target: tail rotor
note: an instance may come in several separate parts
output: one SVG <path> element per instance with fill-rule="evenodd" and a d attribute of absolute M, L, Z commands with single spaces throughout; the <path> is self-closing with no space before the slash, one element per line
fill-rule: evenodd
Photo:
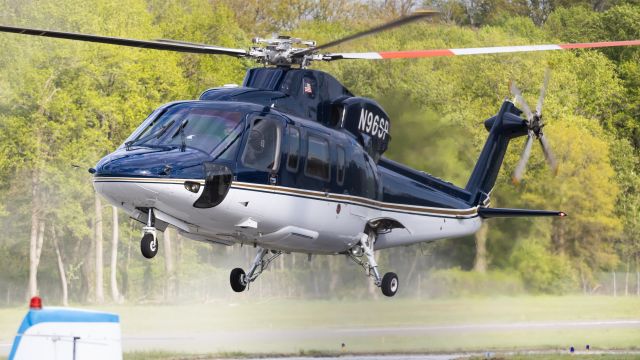
<path fill-rule="evenodd" d="M 534 138 L 536 138 L 540 143 L 546 160 L 554 174 L 557 173 L 558 164 L 547 140 L 542 130 L 545 125 L 543 121 L 542 109 L 547 88 L 550 77 L 550 71 L 548 68 L 545 72 L 544 80 L 536 106 L 535 113 L 533 113 L 515 82 L 511 82 L 510 89 L 515 101 L 522 110 L 526 117 L 526 122 L 528 129 L 528 138 L 524 149 L 512 176 L 512 181 L 516 184 L 520 183 L 525 171 L 526 166 L 530 157 Z"/>

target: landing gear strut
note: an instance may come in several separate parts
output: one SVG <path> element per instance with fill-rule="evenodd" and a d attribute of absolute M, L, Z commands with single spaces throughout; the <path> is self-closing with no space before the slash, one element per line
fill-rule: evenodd
<path fill-rule="evenodd" d="M 148 259 L 152 258 L 157 254 L 158 250 L 158 244 L 156 232 L 156 229 L 154 225 L 154 219 L 153 210 L 149 207 L 148 213 L 148 217 L 147 226 L 143 227 L 143 236 L 141 240 L 141 252 L 144 257 Z"/>
<path fill-rule="evenodd" d="M 380 275 L 374 253 L 374 246 L 376 234 L 375 230 L 369 229 L 367 234 L 362 234 L 359 243 L 354 247 L 348 251 L 348 256 L 357 264 L 364 268 L 368 276 L 372 277 L 375 285 L 381 288 L 382 293 L 386 296 L 391 297 L 395 295 L 398 289 L 399 285 L 398 277 L 395 273 L 391 272 L 386 273 L 382 278 Z M 366 256 L 366 261 L 361 260 L 362 256 Z"/>
<path fill-rule="evenodd" d="M 230 274 L 230 285 L 235 292 L 241 292 L 248 288 L 250 283 L 256 280 L 260 274 L 264 271 L 273 260 L 282 254 L 282 251 L 272 251 L 269 256 L 269 250 L 264 248 L 257 248 L 259 249 L 257 254 L 253 261 L 248 273 L 246 275 L 244 270 L 240 268 L 233 269 Z"/>

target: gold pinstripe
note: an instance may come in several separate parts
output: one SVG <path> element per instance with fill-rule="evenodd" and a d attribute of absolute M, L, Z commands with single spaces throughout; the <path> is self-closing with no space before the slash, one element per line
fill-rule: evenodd
<path fill-rule="evenodd" d="M 408 205 L 382 202 L 365 198 L 349 195 L 306 190 L 286 187 L 239 182 L 232 182 L 232 188 L 240 189 L 270 191 L 277 193 L 301 195 L 316 198 L 320 200 L 326 199 L 358 203 L 366 206 L 378 208 L 382 210 L 389 210 L 402 211 L 462 217 L 471 217 L 477 215 L 477 207 L 462 209 L 456 209 L 438 208 Z M 93 181 L 97 183 L 106 182 L 154 183 L 183 185 L 187 181 L 196 182 L 204 185 L 205 181 L 200 179 L 150 178 L 114 177 L 94 177 Z"/>

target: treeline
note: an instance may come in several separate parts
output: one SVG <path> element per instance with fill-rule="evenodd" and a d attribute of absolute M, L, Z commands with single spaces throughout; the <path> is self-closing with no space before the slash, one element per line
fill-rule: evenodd
<path fill-rule="evenodd" d="M 313 65 L 334 75 L 356 94 L 377 99 L 391 115 L 393 140 L 387 155 L 463 186 L 487 136 L 481 122 L 495 113 L 508 93 L 509 80 L 516 80 L 530 103 L 535 103 L 546 67 L 553 72 L 545 103 L 545 132 L 560 163 L 558 175 L 551 174 L 536 146 L 523 182 L 515 187 L 509 178 L 524 144 L 520 139 L 511 146 L 492 197 L 492 206 L 563 209 L 571 216 L 562 220 L 490 220 L 476 236 L 380 252 L 380 266 L 399 273 L 405 294 L 430 295 L 430 283 L 450 288 L 483 281 L 505 292 L 523 291 L 548 293 L 595 292 L 602 288 L 602 272 L 632 273 L 623 279 L 629 294 L 637 291 L 640 254 L 640 187 L 638 153 L 640 142 L 640 48 L 623 48 L 555 53 L 537 53 L 379 62 L 349 61 Z M 5 34 L 0 36 L 0 143 L 0 303 L 15 304 L 38 292 L 51 302 L 133 302 L 197 300 L 234 295 L 228 288 L 228 271 L 235 266 L 247 267 L 255 249 L 210 246 L 183 239 L 173 232 L 161 239 L 159 256 L 150 262 L 139 255 L 140 226 L 95 196 L 87 169 L 116 147 L 154 108 L 167 101 L 196 98 L 205 88 L 241 82 L 246 68 L 256 65 L 249 61 L 221 57 L 170 53 Z M 267 36 L 276 31 L 323 42 L 366 28 L 424 6 L 441 9 L 443 20 L 417 24 L 344 45 L 340 49 L 352 51 L 400 50 L 640 39 L 640 6 L 632 1 L 565 1 L 447 0 L 422 3 L 414 1 L 300 0 L 279 1 L 137 0 L 0 1 L 0 23 L 4 24 L 147 39 L 167 38 L 246 49 L 252 36 Z M 304 255 L 286 255 L 245 294 L 292 296 L 369 296 L 369 280 L 353 265 L 341 257 L 315 257 L 309 263 Z"/>

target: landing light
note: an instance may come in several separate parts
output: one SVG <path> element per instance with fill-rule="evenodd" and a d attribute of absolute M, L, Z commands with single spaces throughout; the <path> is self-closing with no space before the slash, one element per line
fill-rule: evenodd
<path fill-rule="evenodd" d="M 350 250 L 353 255 L 358 257 L 362 256 L 364 252 L 361 246 L 357 245 L 350 249 Z"/>
<path fill-rule="evenodd" d="M 188 181 L 184 183 L 185 188 L 189 191 L 193 192 L 194 193 L 198 193 L 198 192 L 200 188 L 200 183 Z"/>

